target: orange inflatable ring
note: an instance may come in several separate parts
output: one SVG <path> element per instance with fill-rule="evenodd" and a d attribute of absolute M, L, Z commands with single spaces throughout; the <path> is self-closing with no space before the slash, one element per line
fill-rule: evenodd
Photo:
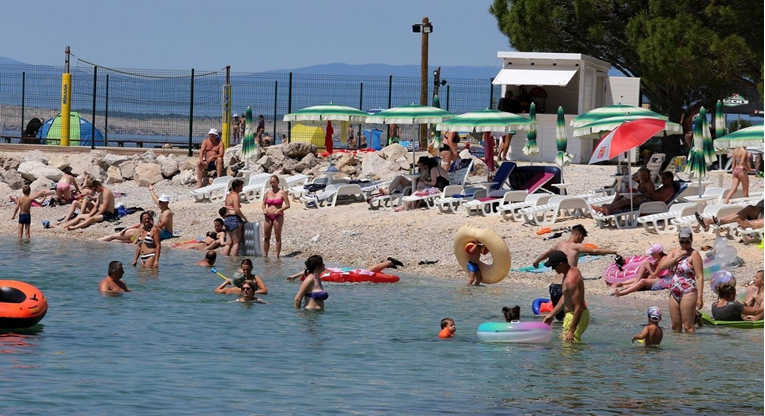
<path fill-rule="evenodd" d="M 490 284 L 501 282 L 508 275 L 511 265 L 511 256 L 507 244 L 494 230 L 478 228 L 468 224 L 461 227 L 455 235 L 453 245 L 454 249 L 454 253 L 461 267 L 467 272 L 467 266 L 470 256 L 466 249 L 469 243 L 471 245 L 476 241 L 482 243 L 492 256 L 492 264 L 479 263 L 483 283 Z"/>
<path fill-rule="evenodd" d="M 28 328 L 38 323 L 47 314 L 48 304 L 46 298 L 40 290 L 33 286 L 24 282 L 9 280 L 0 280 L 0 328 L 9 329 Z"/>

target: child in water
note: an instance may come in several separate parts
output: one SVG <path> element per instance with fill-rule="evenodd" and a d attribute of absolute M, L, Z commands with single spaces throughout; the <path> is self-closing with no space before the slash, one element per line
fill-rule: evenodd
<path fill-rule="evenodd" d="M 520 306 L 517 305 L 511 308 L 507 307 L 502 307 L 502 311 L 505 318 L 506 322 L 520 322 Z"/>
<path fill-rule="evenodd" d="M 658 307 L 652 306 L 647 310 L 648 323 L 643 329 L 641 333 L 637 334 L 632 337 L 632 342 L 639 341 L 643 341 L 645 347 L 655 346 L 659 346 L 663 338 L 663 330 L 658 324 L 661 320 L 661 311 Z"/>
<path fill-rule="evenodd" d="M 466 251 L 470 256 L 467 265 L 468 276 L 469 278 L 467 285 L 472 286 L 470 285 L 480 286 L 482 279 L 481 271 L 479 267 L 480 257 L 482 253 L 486 250 L 485 246 L 479 241 L 474 241 L 476 242 L 470 243 L 466 246 Z"/>
<path fill-rule="evenodd" d="M 454 320 L 450 318 L 445 318 L 441 320 L 441 330 L 439 334 L 439 338 L 450 338 L 454 336 L 456 331 L 456 328 Z"/>

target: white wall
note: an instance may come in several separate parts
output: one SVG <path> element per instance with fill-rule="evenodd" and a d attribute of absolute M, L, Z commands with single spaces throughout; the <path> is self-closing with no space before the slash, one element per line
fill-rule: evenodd
<path fill-rule="evenodd" d="M 605 101 L 604 105 L 622 104 L 635 106 L 639 106 L 640 100 L 640 78 L 616 77 L 607 77 L 606 84 Z"/>

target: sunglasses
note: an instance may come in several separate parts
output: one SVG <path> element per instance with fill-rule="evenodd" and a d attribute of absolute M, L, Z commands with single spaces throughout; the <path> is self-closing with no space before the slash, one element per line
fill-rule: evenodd
<path fill-rule="evenodd" d="M 251 291 L 254 289 L 251 287 L 242 287 L 242 289 L 240 290 L 245 291 Z"/>
<path fill-rule="evenodd" d="M 690 244 L 693 242 L 690 240 L 678 240 L 679 242 L 679 244 Z"/>

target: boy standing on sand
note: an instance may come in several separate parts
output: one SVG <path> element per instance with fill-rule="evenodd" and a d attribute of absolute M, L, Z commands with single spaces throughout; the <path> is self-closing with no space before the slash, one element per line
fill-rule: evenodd
<path fill-rule="evenodd" d="M 659 346 L 663 338 L 663 329 L 657 325 L 662 320 L 661 311 L 657 306 L 652 306 L 647 310 L 648 324 L 643 329 L 641 333 L 635 335 L 631 338 L 633 343 L 637 340 L 642 340 L 645 347 L 655 346 Z"/>
<path fill-rule="evenodd" d="M 31 189 L 28 185 L 24 185 L 22 189 L 23 196 L 19 197 L 16 202 L 16 207 L 13 214 L 12 219 L 15 219 L 17 213 L 19 214 L 18 223 L 18 240 L 21 241 L 23 233 L 25 232 L 27 241 L 30 239 L 31 211 L 31 205 L 34 198 L 30 196 Z"/>

